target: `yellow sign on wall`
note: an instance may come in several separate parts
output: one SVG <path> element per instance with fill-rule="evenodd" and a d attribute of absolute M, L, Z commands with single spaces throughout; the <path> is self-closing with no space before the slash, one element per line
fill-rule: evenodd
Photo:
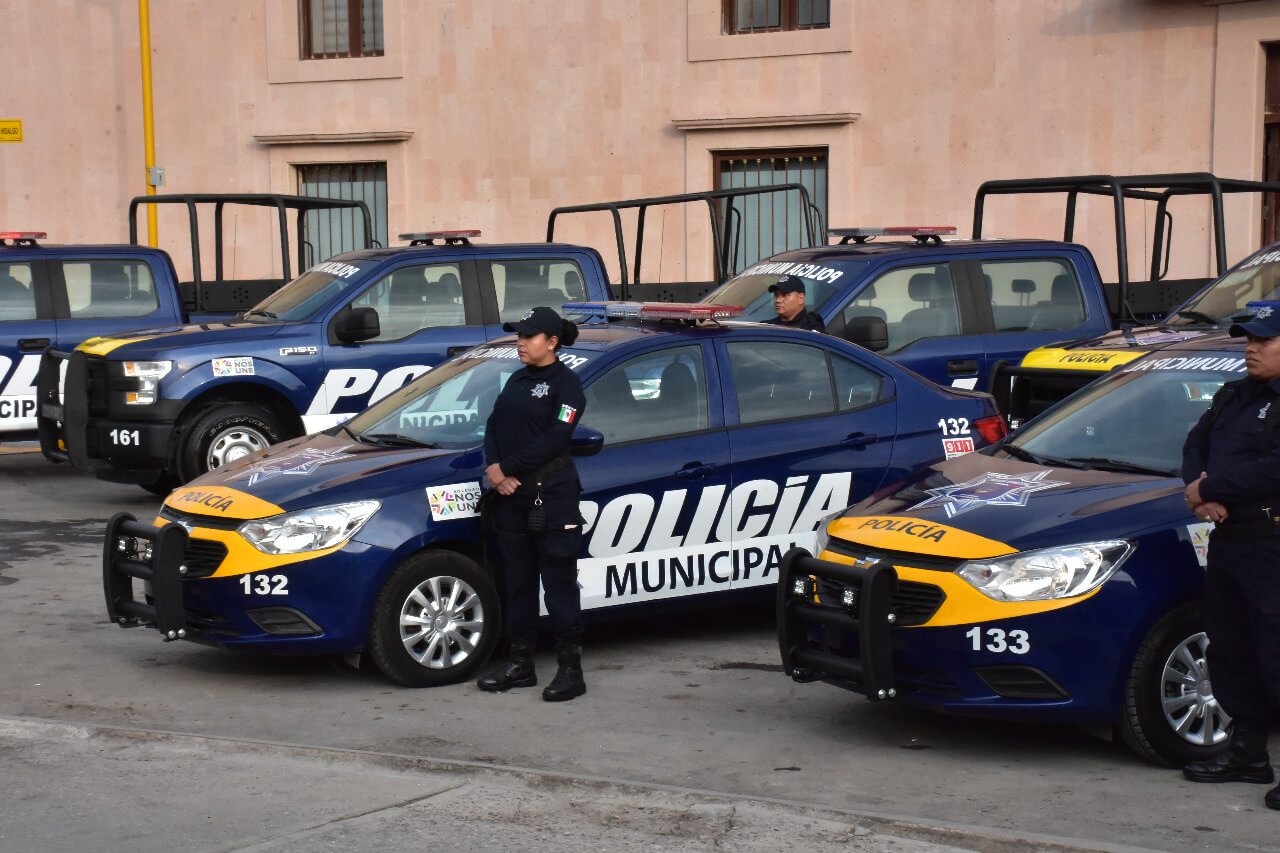
<path fill-rule="evenodd" d="M 21 120 L 17 119 L 0 119 L 0 142 L 10 142 L 19 143 L 23 141 L 22 126 Z"/>

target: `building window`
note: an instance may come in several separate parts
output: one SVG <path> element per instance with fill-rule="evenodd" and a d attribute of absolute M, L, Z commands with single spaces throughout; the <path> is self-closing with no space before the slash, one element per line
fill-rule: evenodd
<path fill-rule="evenodd" d="M 311 164 L 297 166 L 299 195 L 312 197 L 364 201 L 371 214 L 374 241 L 381 246 L 388 246 L 387 203 L 387 171 L 385 162 L 365 163 Z M 317 210 L 304 214 L 302 240 L 306 248 L 308 266 L 340 253 L 364 246 L 363 220 L 353 210 Z"/>
<path fill-rule="evenodd" d="M 821 242 L 825 233 L 827 202 L 827 148 L 771 151 L 731 152 L 715 152 L 716 189 L 740 188 L 793 183 L 802 185 L 808 193 L 810 208 L 804 209 L 801 195 L 796 191 L 744 196 L 733 200 L 732 211 L 725 212 L 725 238 L 730 247 L 728 272 L 737 273 L 761 259 L 783 251 L 809 246 L 808 227 L 812 223 L 816 241 Z"/>
<path fill-rule="evenodd" d="M 382 0 L 299 0 L 300 59 L 321 59 L 382 56 L 384 52 Z"/>
<path fill-rule="evenodd" d="M 735 34 L 826 28 L 830 27 L 830 0 L 723 0 L 723 34 Z"/>
<path fill-rule="evenodd" d="M 1266 44 L 1265 100 L 1263 121 L 1264 133 L 1264 155 L 1262 177 L 1264 181 L 1280 181 L 1280 44 Z M 1264 193 L 1262 208 L 1262 246 L 1280 240 L 1280 194 Z"/>

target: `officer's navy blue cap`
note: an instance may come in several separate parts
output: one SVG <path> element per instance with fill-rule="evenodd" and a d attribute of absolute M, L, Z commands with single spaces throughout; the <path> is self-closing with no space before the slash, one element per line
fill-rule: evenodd
<path fill-rule="evenodd" d="M 782 277 L 774 284 L 767 288 L 769 292 L 783 293 L 796 292 L 805 293 L 805 285 L 802 279 L 793 275 L 788 275 Z"/>
<path fill-rule="evenodd" d="M 563 324 L 560 315 L 550 307 L 536 307 L 528 310 L 518 321 L 503 323 L 503 331 L 526 335 L 531 335 L 540 333 L 559 337 L 563 331 Z"/>
<path fill-rule="evenodd" d="M 1280 301 L 1258 301 L 1247 303 L 1246 309 L 1252 316 L 1232 325 L 1229 330 L 1229 334 L 1234 337 L 1249 335 L 1260 337 L 1273 337 L 1280 336 Z"/>

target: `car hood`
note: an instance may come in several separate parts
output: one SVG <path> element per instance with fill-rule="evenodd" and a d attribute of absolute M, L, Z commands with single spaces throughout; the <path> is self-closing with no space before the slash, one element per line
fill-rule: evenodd
<path fill-rule="evenodd" d="M 428 494 L 446 486 L 455 486 L 472 505 L 479 495 L 482 454 L 479 448 L 467 450 L 387 446 L 359 442 L 341 428 L 332 434 L 320 433 L 276 444 L 260 453 L 213 470 L 172 491 L 164 504 L 178 512 L 232 519 L 263 518 L 283 512 L 359 500 L 386 499 L 409 490 L 427 489 Z"/>
<path fill-rule="evenodd" d="M 1147 326 L 1130 329 L 1112 331 L 1096 337 L 1065 342 L 1036 349 L 1026 355 L 1020 365 L 1025 368 L 1072 370 L 1105 371 L 1134 360 L 1143 355 L 1173 344 L 1205 336 L 1219 330 L 1205 327 L 1201 329 L 1165 326 Z"/>
<path fill-rule="evenodd" d="M 228 320 L 127 332 L 119 334 L 92 338 L 82 343 L 77 349 L 92 355 L 106 355 L 117 351 L 135 358 L 144 358 L 153 353 L 180 348 L 186 349 L 208 345 L 216 346 L 235 343 L 234 350 L 244 350 L 247 343 L 274 337 L 290 324 L 268 323 Z"/>
<path fill-rule="evenodd" d="M 1137 537 L 1150 530 L 1199 522 L 1186 508 L 1182 498 L 1183 483 L 1177 478 L 1044 466 L 987 454 L 968 454 L 926 468 L 912 480 L 868 498 L 829 523 L 826 531 L 831 537 L 874 548 L 953 558 L 983 558 L 1056 545 Z"/>

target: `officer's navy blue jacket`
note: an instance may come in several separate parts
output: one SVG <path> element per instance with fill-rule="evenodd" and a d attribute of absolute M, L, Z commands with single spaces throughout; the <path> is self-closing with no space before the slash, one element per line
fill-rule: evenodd
<path fill-rule="evenodd" d="M 1190 432 L 1183 448 L 1182 479 L 1189 484 L 1204 472 L 1209 473 L 1199 487 L 1203 500 L 1224 503 L 1232 520 L 1244 521 L 1261 516 L 1260 506 L 1270 505 L 1274 514 L 1280 514 L 1280 435 L 1276 436 L 1265 456 L 1260 455 L 1260 437 L 1267 420 L 1268 407 L 1280 405 L 1280 379 L 1265 383 L 1246 378 L 1225 384 L 1217 395 L 1224 395 L 1231 388 L 1237 389 L 1215 418 L 1211 417 L 1212 407 L 1204 413 Z"/>
<path fill-rule="evenodd" d="M 820 315 L 810 310 L 802 310 L 796 317 L 789 321 L 785 321 L 780 317 L 775 317 L 765 322 L 786 327 L 798 328 L 825 333 L 825 325 Z"/>
<path fill-rule="evenodd" d="M 545 367 L 525 366 L 511 376 L 496 401 L 487 423 L 485 435 L 485 465 L 497 463 L 504 474 L 521 479 L 521 486 L 511 497 L 518 503 L 532 503 L 535 493 L 534 484 L 527 476 L 552 460 L 569 454 L 571 435 L 585 408 L 585 398 L 580 380 L 573 371 L 558 360 Z M 542 495 L 544 502 L 560 500 L 571 501 L 575 513 L 580 490 L 576 470 L 571 462 L 542 478 Z"/>

